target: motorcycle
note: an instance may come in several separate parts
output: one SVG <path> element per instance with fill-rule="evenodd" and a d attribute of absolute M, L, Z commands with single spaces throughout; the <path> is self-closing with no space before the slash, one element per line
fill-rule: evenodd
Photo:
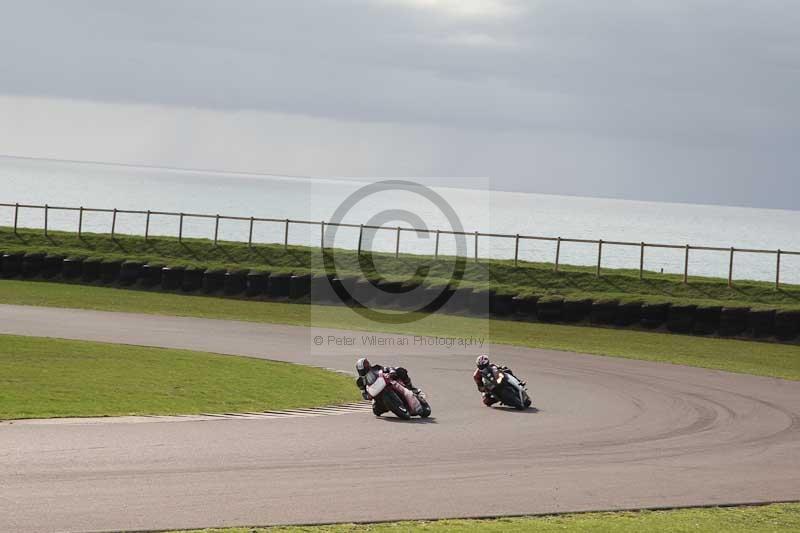
<path fill-rule="evenodd" d="M 482 377 L 485 388 L 503 404 L 518 409 L 523 410 L 531 407 L 532 401 L 526 389 L 519 380 L 514 375 L 507 371 L 498 368 L 497 371 L 484 372 Z"/>
<path fill-rule="evenodd" d="M 407 420 L 414 416 L 425 418 L 429 417 L 431 413 L 431 408 L 423 391 L 419 390 L 415 393 L 407 388 L 391 374 L 383 371 L 371 371 L 366 376 L 366 390 L 373 402 L 382 402 L 385 408 L 393 413 L 399 418 Z"/>

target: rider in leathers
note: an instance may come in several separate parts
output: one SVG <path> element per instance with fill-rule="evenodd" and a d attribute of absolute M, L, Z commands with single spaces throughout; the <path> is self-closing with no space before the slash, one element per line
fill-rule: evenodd
<path fill-rule="evenodd" d="M 372 365 L 366 357 L 357 360 L 356 367 L 359 376 L 356 381 L 357 386 L 361 391 L 363 400 L 364 399 L 369 401 L 370 397 L 366 390 L 366 383 L 365 376 L 371 370 L 382 371 L 399 380 L 405 387 L 414 392 L 418 391 L 413 385 L 406 369 L 402 367 L 385 367 L 381 365 Z M 387 412 L 383 402 L 373 402 L 373 413 L 377 416 Z"/>
<path fill-rule="evenodd" d="M 487 407 L 501 401 L 485 388 L 483 381 L 483 375 L 490 375 L 494 378 L 498 371 L 508 372 L 509 374 L 514 375 L 510 368 L 503 366 L 492 364 L 487 355 L 483 354 L 477 357 L 476 364 L 477 368 L 473 375 L 473 379 L 478 389 L 482 394 L 482 398 L 483 402 Z M 525 382 L 520 381 L 521 386 L 525 386 Z"/>

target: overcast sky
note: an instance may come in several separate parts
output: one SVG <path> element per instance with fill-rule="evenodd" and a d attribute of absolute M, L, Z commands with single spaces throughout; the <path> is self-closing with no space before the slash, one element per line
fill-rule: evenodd
<path fill-rule="evenodd" d="M 0 154 L 314 176 L 444 177 L 439 182 L 459 186 L 458 176 L 489 177 L 494 189 L 799 209 L 800 181 L 800 1 L 726 1 L 446 0 L 214 1 L 0 1 Z"/>

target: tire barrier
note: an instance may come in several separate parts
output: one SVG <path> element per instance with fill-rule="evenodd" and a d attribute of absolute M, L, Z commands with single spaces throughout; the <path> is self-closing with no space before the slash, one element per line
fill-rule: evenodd
<path fill-rule="evenodd" d="M 376 306 L 386 308 L 390 307 L 395 308 L 399 308 L 399 301 L 400 295 L 403 289 L 403 282 L 389 281 L 382 280 L 377 284 L 377 288 L 374 295 L 373 302 Z"/>
<path fill-rule="evenodd" d="M 591 303 L 591 317 L 590 319 L 593 324 L 610 325 L 615 322 L 619 305 L 619 300 L 598 300 Z"/>
<path fill-rule="evenodd" d="M 567 322 L 579 322 L 584 320 L 592 314 L 593 310 L 593 303 L 591 299 L 565 299 L 562 312 L 563 318 Z"/>
<path fill-rule="evenodd" d="M 707 306 L 701 305 L 696 308 L 694 319 L 693 333 L 704 335 L 711 335 L 718 331 L 720 327 L 720 325 L 722 306 Z"/>
<path fill-rule="evenodd" d="M 140 280 L 142 286 L 149 288 L 158 286 L 161 284 L 162 270 L 165 265 L 157 263 L 148 263 L 142 266 Z"/>
<path fill-rule="evenodd" d="M 244 293 L 247 288 L 247 283 L 249 270 L 239 269 L 229 271 L 225 274 L 223 286 L 224 295 L 238 295 Z"/>
<path fill-rule="evenodd" d="M 748 321 L 747 332 L 753 337 L 758 338 L 769 337 L 775 334 L 775 328 L 776 310 L 751 309 L 748 315 Z"/>
<path fill-rule="evenodd" d="M 80 278 L 82 274 L 84 257 L 74 256 L 65 258 L 62 263 L 62 276 L 64 279 L 73 280 Z"/>
<path fill-rule="evenodd" d="M 472 293 L 470 294 L 468 308 L 468 314 L 472 316 L 485 317 L 489 316 L 490 308 L 490 303 L 493 291 L 486 289 L 473 289 Z"/>
<path fill-rule="evenodd" d="M 720 320 L 719 334 L 723 336 L 737 336 L 741 335 L 746 331 L 748 323 L 748 317 L 750 309 L 741 307 L 724 307 L 721 311 Z"/>
<path fill-rule="evenodd" d="M 645 303 L 641 309 L 641 325 L 648 329 L 657 329 L 666 323 L 669 311 L 670 305 L 669 303 Z"/>
<path fill-rule="evenodd" d="M 679 333 L 688 333 L 692 332 L 694 325 L 697 306 L 692 304 L 672 304 L 669 310 L 667 321 L 667 328 L 670 332 Z"/>
<path fill-rule="evenodd" d="M 91 282 L 98 280 L 100 277 L 102 258 L 90 257 L 83 262 L 83 271 L 81 277 L 82 281 Z"/>
<path fill-rule="evenodd" d="M 268 293 L 269 285 L 270 273 L 265 271 L 259 271 L 250 271 L 247 275 L 247 282 L 246 295 L 252 297 L 264 296 Z"/>
<path fill-rule="evenodd" d="M 312 276 L 310 282 L 309 301 L 312 303 L 334 303 L 337 299 L 333 287 L 334 280 L 336 280 L 335 276 L 331 275 L 326 275 L 319 274 Z"/>
<path fill-rule="evenodd" d="M 126 261 L 121 264 L 119 279 L 119 283 L 124 286 L 130 286 L 135 284 L 141 278 L 143 270 L 144 264 L 138 261 Z"/>
<path fill-rule="evenodd" d="M 500 293 L 492 292 L 490 302 L 490 315 L 493 317 L 504 317 L 512 315 L 514 311 L 513 304 L 513 299 L 514 295 L 506 293 Z"/>
<path fill-rule="evenodd" d="M 304 274 L 302 275 L 294 275 L 290 277 L 289 292 L 289 298 L 293 300 L 308 299 L 311 291 L 311 282 L 312 276 L 309 274 Z"/>
<path fill-rule="evenodd" d="M 440 311 L 447 312 L 450 302 L 453 297 L 455 290 L 450 285 L 436 284 L 425 287 L 424 293 L 421 296 L 425 305 L 423 311 L 432 312 Z M 413 309 L 419 309 L 421 305 L 416 305 Z"/>
<path fill-rule="evenodd" d="M 0 272 L 5 279 L 14 277 L 74 280 L 131 286 L 139 282 L 141 286 L 176 291 L 194 292 L 201 289 L 210 294 L 224 291 L 226 295 L 268 296 L 303 303 L 351 304 L 351 294 L 363 303 L 407 310 L 418 310 L 533 321 L 579 323 L 589 318 L 592 323 L 623 327 L 640 325 L 648 329 L 664 328 L 675 333 L 743 337 L 794 342 L 800 337 L 800 309 L 755 309 L 709 305 L 627 302 L 621 303 L 615 300 L 567 299 L 561 296 L 515 295 L 490 289 L 442 285 L 420 286 L 418 280 L 403 282 L 364 279 L 353 276 L 338 278 L 326 275 L 294 275 L 286 273 L 273 275 L 264 271 L 187 268 L 95 257 L 51 255 L 40 252 L 0 252 Z"/>
<path fill-rule="evenodd" d="M 22 276 L 25 278 L 32 278 L 37 276 L 41 273 L 43 266 L 45 255 L 44 253 L 34 252 L 24 254 L 21 268 Z"/>
<path fill-rule="evenodd" d="M 776 312 L 775 317 L 774 329 L 776 337 L 781 340 L 788 341 L 797 338 L 800 333 L 800 311 L 789 311 L 781 310 Z"/>
<path fill-rule="evenodd" d="M 537 304 L 539 297 L 535 295 L 529 295 L 525 296 L 515 296 L 512 300 L 512 304 L 514 315 L 519 318 L 529 320 L 536 318 L 537 314 Z"/>
<path fill-rule="evenodd" d="M 46 279 L 51 279 L 61 274 L 64 258 L 62 255 L 48 255 L 44 258 L 41 276 Z"/>
<path fill-rule="evenodd" d="M 348 276 L 350 277 L 335 278 L 331 280 L 331 286 L 334 290 L 336 297 L 334 303 L 342 303 L 348 305 L 352 305 L 355 286 L 358 278 L 354 276 Z"/>
<path fill-rule="evenodd" d="M 353 299 L 357 305 L 366 306 L 373 304 L 377 296 L 377 291 L 376 286 L 381 280 L 374 281 L 366 280 L 368 279 L 358 278 L 353 285 L 353 292 L 352 290 Z"/>
<path fill-rule="evenodd" d="M 200 291 L 203 287 L 203 280 L 205 269 L 198 267 L 187 267 L 183 273 L 183 278 L 181 286 L 181 290 L 184 292 L 195 292 Z"/>
<path fill-rule="evenodd" d="M 202 286 L 203 291 L 207 294 L 211 294 L 219 292 L 224 289 L 225 277 L 228 272 L 224 269 L 216 269 L 208 269 L 204 271 Z"/>
<path fill-rule="evenodd" d="M 22 273 L 23 262 L 25 253 L 21 252 L 3 253 L 2 270 L 3 277 L 8 278 L 16 277 Z"/>
<path fill-rule="evenodd" d="M 164 290 L 172 291 L 176 291 L 182 288 L 185 267 L 179 266 L 169 267 L 171 266 L 167 266 L 162 269 L 162 281 L 161 285 Z"/>
<path fill-rule="evenodd" d="M 290 282 L 292 274 L 282 273 L 271 275 L 270 279 L 268 291 L 269 296 L 273 298 L 288 298 L 290 291 Z"/>
<path fill-rule="evenodd" d="M 105 283 L 111 284 L 118 281 L 121 273 L 122 260 L 108 259 L 110 260 L 103 260 L 100 265 L 100 278 Z"/>
<path fill-rule="evenodd" d="M 616 316 L 614 321 L 614 325 L 620 327 L 629 327 L 641 323 L 642 317 L 642 302 L 632 301 L 634 302 L 621 302 L 617 308 L 616 312 Z"/>
<path fill-rule="evenodd" d="M 452 295 L 443 308 L 443 311 L 447 313 L 458 313 L 463 312 L 468 309 L 471 295 L 474 290 L 470 287 L 459 287 L 452 289 Z"/>
<path fill-rule="evenodd" d="M 428 287 L 424 286 L 419 280 L 414 279 L 403 282 L 395 304 L 398 309 L 409 311 L 425 309 L 430 302 L 429 298 L 434 300 L 438 293 L 434 293 L 428 292 Z"/>
<path fill-rule="evenodd" d="M 537 316 L 540 321 L 547 322 L 556 322 L 561 321 L 564 301 L 564 298 L 559 296 L 546 296 L 539 299 L 537 303 Z"/>

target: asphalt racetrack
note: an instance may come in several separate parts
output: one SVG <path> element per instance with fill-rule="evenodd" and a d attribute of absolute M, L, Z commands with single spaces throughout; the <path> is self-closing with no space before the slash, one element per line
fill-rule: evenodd
<path fill-rule="evenodd" d="M 494 345 L 486 351 L 527 380 L 537 410 L 523 412 L 484 407 L 470 378 L 477 349 L 400 345 L 401 336 L 380 335 L 389 345 L 367 349 L 374 362 L 407 366 L 415 383 L 427 392 L 433 409 L 432 419 L 403 422 L 385 414 L 380 420 L 363 411 L 336 416 L 137 422 L 0 423 L 0 531 L 151 529 L 430 518 L 800 500 L 800 383 L 657 363 Z M 364 350 L 360 333 L 249 323 L 0 305 L 0 332 L 180 348 L 269 358 L 351 371 L 356 356 Z M 355 346 L 329 346 L 327 336 L 355 338 Z M 318 348 L 312 339 L 321 334 L 327 341 Z"/>

